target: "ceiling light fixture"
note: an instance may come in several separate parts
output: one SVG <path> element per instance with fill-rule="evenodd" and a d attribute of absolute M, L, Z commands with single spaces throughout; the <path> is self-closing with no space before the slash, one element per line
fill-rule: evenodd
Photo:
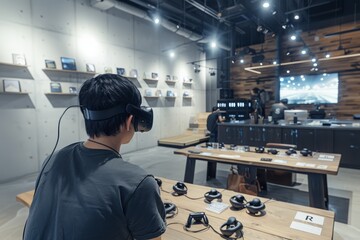
<path fill-rule="evenodd" d="M 269 8 L 270 7 L 270 3 L 267 1 L 265 1 L 262 3 L 262 7 L 265 8 Z"/>
<path fill-rule="evenodd" d="M 217 44 L 216 41 L 212 41 L 211 43 L 211 47 L 214 48 L 216 48 Z"/>
<path fill-rule="evenodd" d="M 242 59 L 241 58 L 240 63 L 244 63 L 244 59 Z"/>
<path fill-rule="evenodd" d="M 305 55 L 306 53 L 307 55 L 307 50 L 308 49 L 304 48 L 301 50 L 301 54 Z"/>
<path fill-rule="evenodd" d="M 330 56 L 330 53 L 326 53 L 325 56 L 326 58 L 330 58 L 331 54 Z"/>
<path fill-rule="evenodd" d="M 300 18 L 299 14 L 295 14 L 294 17 L 295 20 L 299 20 Z"/>
<path fill-rule="evenodd" d="M 155 24 L 159 24 L 160 22 L 160 18 L 157 16 L 154 17 L 154 22 Z"/>
<path fill-rule="evenodd" d="M 296 35 L 295 34 L 291 34 L 290 39 L 294 41 L 296 40 Z"/>
<path fill-rule="evenodd" d="M 172 50 L 169 54 L 170 57 L 173 58 L 175 57 L 175 54 Z"/>

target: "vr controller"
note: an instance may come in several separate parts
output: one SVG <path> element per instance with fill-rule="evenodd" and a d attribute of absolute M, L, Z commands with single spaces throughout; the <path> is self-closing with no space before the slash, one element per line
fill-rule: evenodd
<path fill-rule="evenodd" d="M 134 116 L 133 120 L 135 132 L 146 132 L 151 130 L 153 123 L 153 112 L 152 108 L 144 106 L 137 107 L 131 104 L 128 104 L 125 106 L 122 105 L 107 109 L 103 110 L 91 110 L 86 108 L 82 106 L 81 109 L 85 119 L 95 121 L 105 120 L 115 116 L 122 113 L 126 113 L 130 114 Z"/>
<path fill-rule="evenodd" d="M 242 230 L 243 228 L 243 224 L 234 217 L 229 217 L 227 221 L 223 224 L 221 225 L 220 230 L 223 235 L 227 238 L 228 238 L 235 233 L 236 233 L 236 238 L 239 238 L 243 236 Z"/>

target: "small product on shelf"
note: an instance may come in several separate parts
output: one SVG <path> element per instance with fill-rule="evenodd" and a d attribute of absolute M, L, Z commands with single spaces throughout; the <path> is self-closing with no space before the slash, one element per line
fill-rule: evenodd
<path fill-rule="evenodd" d="M 166 94 L 166 97 L 175 97 L 175 95 L 173 91 L 172 90 L 168 90 Z"/>
<path fill-rule="evenodd" d="M 94 73 L 96 70 L 95 69 L 95 65 L 93 64 L 87 63 L 86 66 L 87 73 L 88 72 Z"/>
<path fill-rule="evenodd" d="M 184 97 L 190 97 L 190 95 L 189 91 L 184 91 L 183 96 Z"/>
<path fill-rule="evenodd" d="M 126 70 L 125 72 L 125 68 L 117 68 L 117 74 L 121 76 L 125 76 Z"/>
<path fill-rule="evenodd" d="M 75 71 L 77 70 L 76 65 L 75 59 L 66 57 L 61 57 L 61 59 L 62 69 L 65 70 Z"/>
<path fill-rule="evenodd" d="M 77 88 L 72 86 L 70 86 L 69 89 L 69 93 L 77 94 Z"/>
<path fill-rule="evenodd" d="M 161 97 L 162 95 L 162 94 L 161 90 L 156 90 L 155 95 L 156 96 Z"/>
<path fill-rule="evenodd" d="M 61 83 L 59 83 L 51 82 L 50 85 L 50 89 L 51 93 L 60 93 L 62 92 L 62 88 Z"/>
<path fill-rule="evenodd" d="M 24 54 L 19 54 L 13 53 L 12 56 L 13 60 L 13 64 L 22 65 L 27 65 L 26 58 Z"/>
<path fill-rule="evenodd" d="M 166 75 L 166 81 L 171 81 L 171 75 Z"/>
<path fill-rule="evenodd" d="M 145 95 L 146 97 L 150 97 L 153 96 L 152 91 L 151 89 L 145 89 Z"/>
<path fill-rule="evenodd" d="M 152 72 L 151 74 L 151 78 L 157 80 L 158 80 L 158 73 Z"/>
<path fill-rule="evenodd" d="M 137 78 L 138 77 L 138 73 L 137 69 L 131 69 L 130 73 L 130 77 Z"/>
<path fill-rule="evenodd" d="M 4 79 L 3 82 L 3 91 L 6 92 L 13 92 L 11 93 L 21 92 L 21 86 L 19 81 L 17 80 L 12 80 Z"/>
<path fill-rule="evenodd" d="M 45 60 L 45 65 L 47 69 L 56 69 L 56 62 L 53 60 Z"/>
<path fill-rule="evenodd" d="M 112 68 L 107 66 L 107 67 L 104 68 L 104 72 L 107 73 L 113 73 L 113 72 Z"/>

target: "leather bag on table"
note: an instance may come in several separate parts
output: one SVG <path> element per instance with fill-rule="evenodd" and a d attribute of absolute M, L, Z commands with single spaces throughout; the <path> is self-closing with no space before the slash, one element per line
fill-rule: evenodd
<path fill-rule="evenodd" d="M 227 189 L 246 194 L 257 196 L 260 190 L 260 186 L 258 180 L 256 179 L 250 179 L 250 176 L 249 171 L 245 171 L 245 175 L 239 175 L 241 174 L 237 173 L 236 168 L 232 167 L 231 167 L 230 171 L 232 172 L 228 175 L 227 184 Z"/>

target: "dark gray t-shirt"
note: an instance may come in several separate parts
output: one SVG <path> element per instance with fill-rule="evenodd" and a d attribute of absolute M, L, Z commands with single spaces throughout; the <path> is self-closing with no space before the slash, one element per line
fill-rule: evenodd
<path fill-rule="evenodd" d="M 155 179 L 138 166 L 125 162 L 113 152 L 109 150 L 89 149 L 84 147 L 82 143 L 75 143 L 64 148 L 54 154 L 40 177 L 40 181 L 30 209 L 25 231 L 25 240 L 32 240 L 108 240 L 149 239 L 157 237 L 164 233 L 166 228 L 165 221 L 165 212 L 159 189 Z"/>

